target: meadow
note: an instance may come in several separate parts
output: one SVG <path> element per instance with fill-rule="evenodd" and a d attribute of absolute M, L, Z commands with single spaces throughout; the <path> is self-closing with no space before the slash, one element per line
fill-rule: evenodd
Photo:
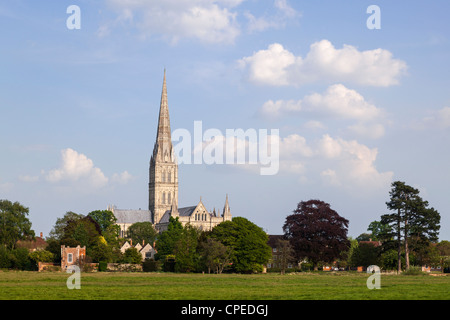
<path fill-rule="evenodd" d="M 381 274 L 381 288 L 369 290 L 366 284 L 369 275 L 364 273 L 339 272 L 333 273 L 321 272 L 317 273 L 275 274 L 188 274 L 166 273 L 119 273 L 107 272 L 81 273 L 80 282 L 80 289 L 68 289 L 67 281 L 71 274 L 60 272 L 52 272 L 0 271 L 0 300 L 7 300 L 450 300 L 450 276 Z"/>

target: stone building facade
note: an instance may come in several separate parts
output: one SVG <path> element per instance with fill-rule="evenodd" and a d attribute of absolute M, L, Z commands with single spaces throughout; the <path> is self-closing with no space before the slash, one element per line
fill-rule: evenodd
<path fill-rule="evenodd" d="M 174 155 L 172 142 L 166 80 L 166 75 L 164 70 L 164 75 L 160 105 L 156 138 L 152 154 L 150 159 L 148 193 L 148 210 L 136 210 L 118 209 L 113 206 L 107 208 L 113 212 L 117 219 L 117 223 L 121 228 L 121 236 L 126 237 L 126 231 L 132 223 L 150 221 L 157 231 L 161 232 L 167 229 L 170 217 L 178 218 L 182 225 L 190 224 L 202 230 L 209 231 L 218 224 L 225 221 L 230 221 L 232 218 L 227 194 L 223 211 L 224 212 L 208 211 L 201 199 L 196 205 L 185 207 L 178 207 L 178 165 L 176 157 Z"/>

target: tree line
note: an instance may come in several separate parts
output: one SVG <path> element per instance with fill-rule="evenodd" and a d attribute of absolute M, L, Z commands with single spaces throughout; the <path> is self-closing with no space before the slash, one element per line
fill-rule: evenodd
<path fill-rule="evenodd" d="M 177 219 L 171 218 L 167 230 L 158 234 L 150 222 L 134 223 L 127 231 L 126 239 L 118 237 L 120 229 L 112 212 L 107 210 L 95 210 L 86 215 L 69 212 L 57 220 L 49 235 L 46 249 L 30 253 L 24 248 L 17 248 L 18 241 L 32 240 L 36 237 L 27 216 L 30 210 L 16 202 L 0 199 L 0 268 L 33 269 L 37 261 L 60 263 L 61 246 L 86 246 L 87 262 L 141 263 L 142 255 L 134 248 L 129 248 L 123 254 L 120 249 L 126 240 L 142 244 L 149 243 L 157 249 L 154 259 L 143 262 L 145 269 L 180 272 L 210 272 L 221 273 L 226 271 L 245 273 L 260 271 L 272 260 L 272 248 L 268 246 L 268 235 L 259 227 L 244 217 L 235 217 L 216 226 L 210 231 L 203 231 L 189 225 L 183 226 Z M 443 268 L 449 267 L 450 244 L 447 240 L 437 243 L 440 226 L 440 213 L 421 197 L 418 190 L 400 181 L 396 181 L 391 184 L 390 199 L 386 204 L 388 212 L 380 216 L 380 220 L 371 222 L 366 230 L 371 233 L 363 233 L 355 239 L 347 236 L 349 221 L 337 213 L 328 203 L 315 199 L 299 202 L 292 214 L 287 216 L 283 228 L 283 234 L 277 244 L 277 262 L 282 273 L 286 270 L 288 263 L 316 270 L 323 265 L 332 265 L 347 269 L 359 266 L 377 265 L 386 270 L 408 270 L 411 265 L 439 265 Z"/>

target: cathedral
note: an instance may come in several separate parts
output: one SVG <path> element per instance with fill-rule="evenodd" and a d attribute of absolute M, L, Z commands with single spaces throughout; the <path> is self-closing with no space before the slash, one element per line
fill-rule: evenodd
<path fill-rule="evenodd" d="M 150 161 L 149 176 L 149 201 L 148 210 L 138 210 L 118 209 L 114 206 L 108 206 L 108 210 L 112 211 L 117 220 L 116 224 L 120 225 L 120 236 L 125 238 L 128 227 L 137 222 L 151 222 L 157 231 L 161 232 L 167 229 L 170 217 L 177 218 L 184 225 L 189 224 L 202 230 L 209 231 L 221 222 L 231 220 L 231 215 L 227 194 L 222 214 L 214 210 L 210 213 L 203 204 L 201 199 L 196 205 L 178 208 L 178 164 L 173 152 L 171 137 L 170 121 L 168 104 L 166 80 L 166 75 L 164 70 L 164 75 L 160 106 L 156 139 Z"/>

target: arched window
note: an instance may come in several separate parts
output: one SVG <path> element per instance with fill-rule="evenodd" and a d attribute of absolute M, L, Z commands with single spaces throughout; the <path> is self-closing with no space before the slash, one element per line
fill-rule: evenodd
<path fill-rule="evenodd" d="M 171 204 L 171 194 L 169 191 L 168 196 L 168 204 Z"/>
<path fill-rule="evenodd" d="M 171 179 L 172 181 L 171 176 L 171 172 L 168 172 L 168 181 L 169 183 L 172 182 Z"/>
<path fill-rule="evenodd" d="M 162 181 L 164 184 L 165 180 L 165 172 L 162 172 Z"/>
<path fill-rule="evenodd" d="M 162 197 L 162 203 L 165 204 L 166 203 L 165 200 L 165 192 L 163 192 Z"/>

